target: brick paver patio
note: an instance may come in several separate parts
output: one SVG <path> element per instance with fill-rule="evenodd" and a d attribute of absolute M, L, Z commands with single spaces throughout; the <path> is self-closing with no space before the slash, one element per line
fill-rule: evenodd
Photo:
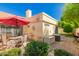
<path fill-rule="evenodd" d="M 67 37 L 63 37 L 64 39 L 59 42 L 56 42 L 52 44 L 52 46 L 55 50 L 56 48 L 59 49 L 63 49 L 73 54 L 74 55 L 79 55 L 79 43 L 75 42 L 74 38 Z"/>

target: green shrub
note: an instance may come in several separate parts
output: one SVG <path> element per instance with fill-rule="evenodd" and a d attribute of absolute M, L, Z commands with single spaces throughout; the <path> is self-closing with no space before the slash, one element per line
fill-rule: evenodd
<path fill-rule="evenodd" d="M 19 48 L 15 48 L 8 50 L 1 53 L 0 52 L 0 56 L 16 56 L 20 55 L 21 51 L 21 49 Z"/>
<path fill-rule="evenodd" d="M 48 55 L 48 51 L 49 45 L 46 43 L 45 43 L 38 41 L 31 41 L 30 44 L 29 42 L 25 48 L 25 55 L 34 56 L 44 56 Z"/>
<path fill-rule="evenodd" d="M 54 51 L 54 55 L 57 56 L 72 56 L 72 54 L 62 49 L 55 49 Z"/>
<path fill-rule="evenodd" d="M 70 24 L 65 24 L 63 28 L 64 30 L 64 32 L 69 33 L 73 32 L 74 26 Z"/>

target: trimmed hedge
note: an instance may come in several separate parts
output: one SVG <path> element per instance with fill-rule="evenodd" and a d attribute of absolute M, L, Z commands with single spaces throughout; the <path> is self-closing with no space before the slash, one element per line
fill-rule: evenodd
<path fill-rule="evenodd" d="M 21 52 L 21 49 L 19 48 L 15 48 L 5 51 L 1 52 L 0 55 L 1 56 L 19 56 Z"/>
<path fill-rule="evenodd" d="M 31 41 L 30 44 L 29 42 L 25 48 L 25 55 L 34 56 L 44 56 L 48 55 L 48 53 L 49 45 L 46 43 L 38 41 Z"/>
<path fill-rule="evenodd" d="M 54 55 L 57 56 L 74 56 L 72 54 L 62 49 L 55 49 L 54 51 Z"/>

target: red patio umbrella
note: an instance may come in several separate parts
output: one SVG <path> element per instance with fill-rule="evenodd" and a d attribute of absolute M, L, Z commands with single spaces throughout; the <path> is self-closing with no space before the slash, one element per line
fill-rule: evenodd
<path fill-rule="evenodd" d="M 0 19 L 0 23 L 6 25 L 10 26 L 14 26 L 17 27 L 17 28 L 22 26 L 25 25 L 29 24 L 29 21 L 24 18 L 17 16 L 12 16 L 14 17 L 9 17 Z M 17 32 L 16 33 L 17 35 Z"/>
<path fill-rule="evenodd" d="M 18 27 L 29 24 L 29 21 L 24 18 L 17 16 L 12 16 L 14 17 L 9 17 L 0 19 L 0 22 L 4 24 L 5 25 L 14 26 Z"/>

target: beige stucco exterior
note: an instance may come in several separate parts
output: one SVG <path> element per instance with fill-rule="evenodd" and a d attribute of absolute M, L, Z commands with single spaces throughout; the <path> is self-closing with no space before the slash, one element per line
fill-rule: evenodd
<path fill-rule="evenodd" d="M 43 23 L 42 21 L 43 25 L 43 35 L 46 33 L 44 33 L 46 29 L 44 28 L 46 28 L 45 24 L 48 24 L 48 29 L 47 27 L 48 31 L 48 35 L 53 35 L 55 32 L 55 28 L 57 25 L 57 21 L 55 19 L 43 12 L 44 13 L 40 13 L 42 14 L 42 19 Z"/>
<path fill-rule="evenodd" d="M 55 19 L 43 12 L 34 16 L 28 17 L 25 18 L 28 19 L 30 22 L 31 23 L 27 25 L 29 26 L 25 26 L 24 29 L 27 31 L 24 31 L 24 33 L 28 33 L 28 35 L 31 35 L 32 39 L 42 39 L 44 36 L 49 35 L 53 35 L 55 32 L 55 28 L 57 25 L 57 21 Z M 45 25 L 46 23 L 47 25 L 48 26 Z M 46 32 L 47 29 L 48 32 Z"/>

